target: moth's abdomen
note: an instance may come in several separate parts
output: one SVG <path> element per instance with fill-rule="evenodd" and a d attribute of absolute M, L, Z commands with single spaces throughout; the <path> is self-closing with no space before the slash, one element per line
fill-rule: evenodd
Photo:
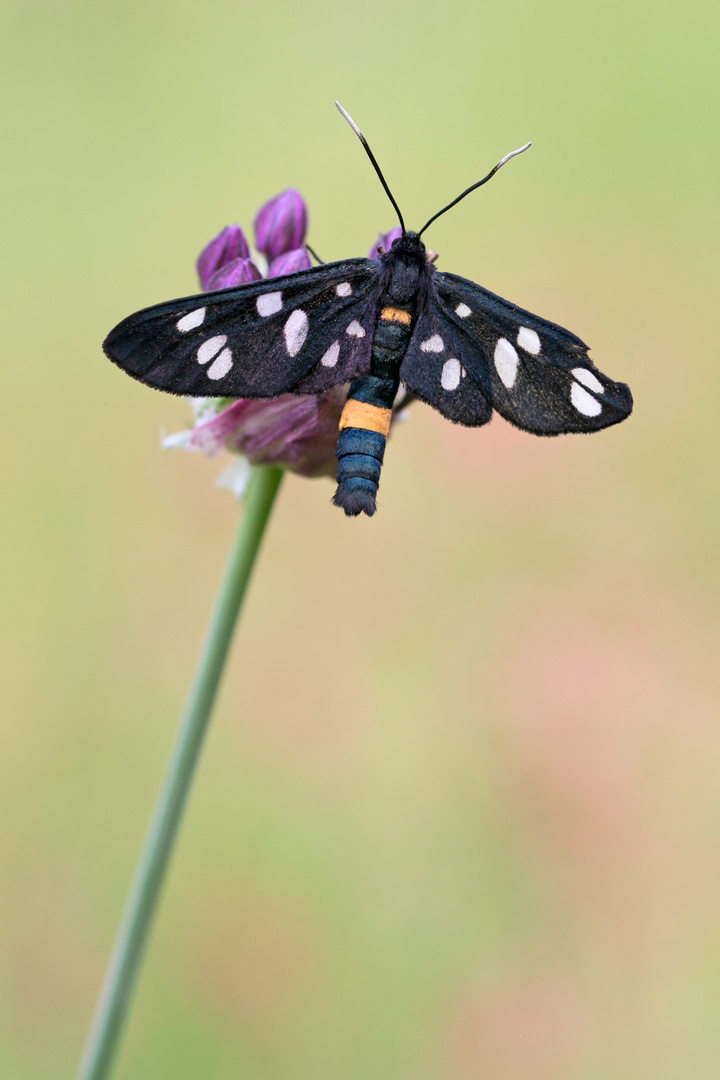
<path fill-rule="evenodd" d="M 383 408 L 349 398 L 340 418 L 340 435 L 335 453 L 338 460 L 338 488 L 331 500 L 350 517 L 366 513 L 370 518 L 375 512 L 383 456 L 393 413 L 392 408 Z M 353 383 L 353 389 L 357 388 L 357 383 Z"/>
<path fill-rule="evenodd" d="M 332 503 L 344 510 L 347 516 L 356 516 L 362 513 L 372 516 L 376 509 L 376 499 L 386 442 L 392 417 L 392 407 L 399 385 L 399 368 L 407 348 L 411 331 L 411 314 L 402 308 L 386 307 L 381 311 L 373 341 L 372 361 L 370 374 L 353 382 L 340 422 L 340 432 L 336 452 L 338 460 L 337 487 Z"/>

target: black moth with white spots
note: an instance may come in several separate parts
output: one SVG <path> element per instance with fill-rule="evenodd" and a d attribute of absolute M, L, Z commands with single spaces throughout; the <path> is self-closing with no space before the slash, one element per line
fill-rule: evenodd
<path fill-rule="evenodd" d="M 520 429 L 540 435 L 595 431 L 623 421 L 633 409 L 629 386 L 611 381 L 591 363 L 584 343 L 569 331 L 529 313 L 462 277 L 435 271 L 420 236 L 428 226 L 530 145 L 508 154 L 491 172 L 432 217 L 418 234 L 405 229 L 401 212 L 362 133 L 343 109 L 337 106 L 358 135 L 399 217 L 402 235 L 376 259 L 356 258 L 148 308 L 124 320 L 108 335 L 103 348 L 112 361 L 143 383 L 171 393 L 201 397 L 272 398 L 284 393 L 315 394 L 341 383 L 351 383 L 337 442 L 338 486 L 333 501 L 349 515 L 373 514 L 392 406 L 400 384 L 451 420 L 470 427 L 488 423 L 494 410 Z"/>
<path fill-rule="evenodd" d="M 522 430 L 542 435 L 595 431 L 626 419 L 633 408 L 629 387 L 606 378 L 588 358 L 586 345 L 569 331 L 528 312 L 460 276 L 439 272 L 427 260 L 423 242 L 408 232 L 378 259 L 358 258 L 320 266 L 299 273 L 167 302 L 138 312 L 121 322 L 104 341 L 104 352 L 126 372 L 147 385 L 180 395 L 256 398 L 270 398 L 286 392 L 315 393 L 370 373 L 374 331 L 385 299 L 411 307 L 412 335 L 399 367 L 399 378 L 405 387 L 453 421 L 474 427 L 489 422 L 493 409 Z M 409 275 L 413 288 L 408 300 L 387 287 Z"/>

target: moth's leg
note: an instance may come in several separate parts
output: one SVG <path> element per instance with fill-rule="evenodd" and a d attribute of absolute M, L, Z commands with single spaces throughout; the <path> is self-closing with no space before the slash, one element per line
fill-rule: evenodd
<path fill-rule="evenodd" d="M 336 452 L 338 460 L 338 486 L 332 502 L 343 509 L 348 516 L 356 516 L 362 513 L 372 516 L 376 509 L 376 499 L 382 463 L 392 416 L 392 408 L 399 386 L 399 371 L 411 334 L 411 315 L 403 309 L 387 306 L 381 312 L 374 336 L 370 374 L 352 383 L 340 423 L 340 432 Z"/>
<path fill-rule="evenodd" d="M 307 250 L 316 260 L 319 265 L 326 265 L 326 261 L 321 259 L 311 246 L 307 244 L 305 246 Z"/>

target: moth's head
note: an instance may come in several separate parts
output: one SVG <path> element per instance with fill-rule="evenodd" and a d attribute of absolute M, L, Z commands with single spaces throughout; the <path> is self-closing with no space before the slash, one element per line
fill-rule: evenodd
<path fill-rule="evenodd" d="M 416 259 L 422 263 L 426 262 L 430 264 L 434 263 L 438 257 L 437 252 L 427 250 L 418 233 L 411 231 L 407 231 L 395 240 L 391 246 L 391 250 L 412 259 Z"/>
<path fill-rule="evenodd" d="M 424 261 L 426 250 L 425 244 L 422 241 L 417 233 L 412 231 L 408 231 L 402 233 L 393 243 L 391 249 L 394 254 L 408 256 L 412 258 L 419 258 Z"/>
<path fill-rule="evenodd" d="M 405 232 L 393 242 L 390 252 L 383 256 L 383 262 L 390 272 L 390 278 L 386 288 L 389 295 L 398 303 L 406 303 L 411 301 L 417 292 L 422 278 L 430 272 L 425 246 L 416 232 Z"/>

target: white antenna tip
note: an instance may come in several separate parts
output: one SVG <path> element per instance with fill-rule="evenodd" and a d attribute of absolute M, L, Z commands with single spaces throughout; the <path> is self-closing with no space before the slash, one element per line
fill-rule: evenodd
<path fill-rule="evenodd" d="M 362 133 L 356 124 L 344 108 L 340 104 L 337 100 L 335 104 L 338 110 L 346 120 L 359 138 L 363 139 Z"/>
<path fill-rule="evenodd" d="M 503 165 L 516 156 L 524 152 L 531 147 L 532 143 L 528 142 L 522 147 L 507 154 L 497 165 L 496 170 L 503 166 Z"/>

